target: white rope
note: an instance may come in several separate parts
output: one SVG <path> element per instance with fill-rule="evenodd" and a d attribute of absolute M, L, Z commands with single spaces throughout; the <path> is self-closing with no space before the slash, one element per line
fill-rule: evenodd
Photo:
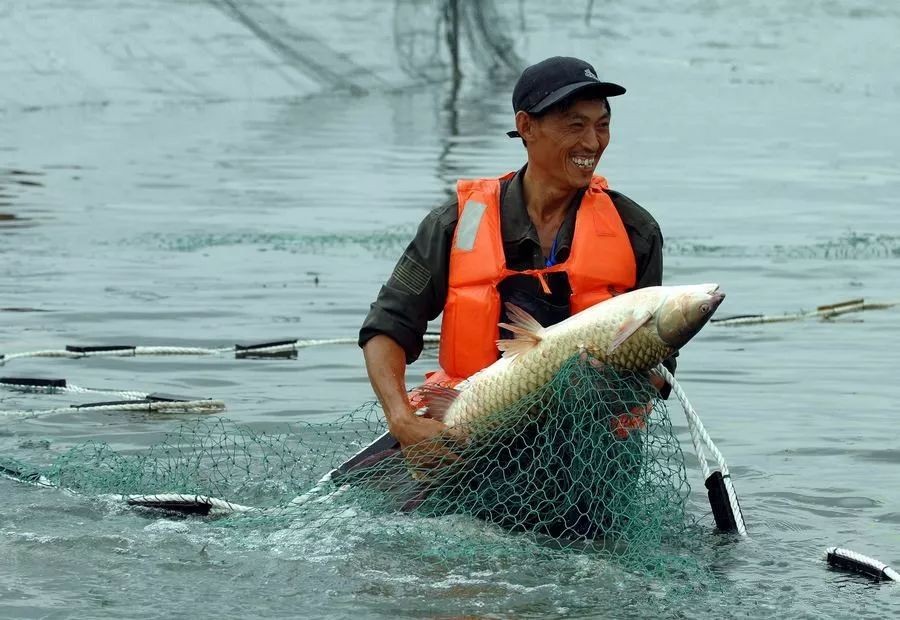
<path fill-rule="evenodd" d="M 127 400 L 142 400 L 147 398 L 151 394 L 146 392 L 130 391 L 106 390 L 102 389 L 86 388 L 70 384 L 61 391 L 79 394 L 92 394 L 111 395 L 118 396 Z"/>
<path fill-rule="evenodd" d="M 90 405 L 74 406 L 44 410 L 24 410 L 0 411 L 0 417 L 17 418 L 33 418 L 64 413 L 69 414 L 88 411 L 133 411 L 159 413 L 216 413 L 225 410 L 225 402 L 218 400 L 197 400 L 193 401 L 142 401 L 131 403 L 116 403 L 100 405 Z"/>
<path fill-rule="evenodd" d="M 688 399 L 684 391 L 673 375 L 661 363 L 654 370 L 665 379 L 680 402 L 685 413 L 689 429 L 702 472 L 705 480 L 709 478 L 710 472 L 703 448 L 705 447 L 716 461 L 722 476 L 739 534 L 746 537 L 746 529 L 727 465 L 722 454 L 715 445 Z"/>
<path fill-rule="evenodd" d="M 698 415 L 687 398 L 687 396 L 673 375 L 661 364 L 657 366 L 656 370 L 666 381 L 672 388 L 672 392 L 675 394 L 682 406 L 686 415 L 687 421 L 692 434 L 692 439 L 696 434 L 706 447 L 721 469 L 723 476 L 728 475 L 728 469 L 724 457 L 715 445 L 702 423 Z M 705 470 L 703 476 L 708 477 L 708 470 Z M 705 463 L 700 466 L 705 467 Z"/>
<path fill-rule="evenodd" d="M 54 357 L 69 358 L 77 358 L 84 357 L 87 355 L 61 350 L 44 350 L 42 351 L 38 351 L 6 354 L 0 361 L 0 365 L 4 365 L 8 361 L 19 358 L 40 357 L 45 357 L 50 358 Z"/>
<path fill-rule="evenodd" d="M 0 387 L 5 388 L 19 392 L 49 394 L 65 393 L 80 394 L 93 394 L 117 396 L 127 400 L 142 400 L 147 398 L 151 394 L 146 392 L 111 390 L 103 389 L 87 388 L 69 384 L 65 386 L 37 386 L 33 385 L 9 383 L 5 381 L 0 383 Z"/>
<path fill-rule="evenodd" d="M 118 349 L 92 351 L 44 350 L 6 354 L 0 358 L 0 366 L 11 360 L 26 358 L 56 358 L 77 359 L 93 357 L 177 356 L 205 356 L 234 354 L 240 357 L 259 355 L 273 355 L 281 353 L 292 353 L 304 348 L 319 346 L 357 344 L 358 338 L 333 338 L 331 339 L 313 339 L 301 340 L 264 347 L 244 347 L 234 346 L 215 348 L 172 346 L 124 346 Z M 425 334 L 423 341 L 430 344 L 439 342 L 439 334 Z"/>

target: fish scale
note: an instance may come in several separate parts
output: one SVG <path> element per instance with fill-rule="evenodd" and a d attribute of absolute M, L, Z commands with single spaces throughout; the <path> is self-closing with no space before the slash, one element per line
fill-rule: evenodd
<path fill-rule="evenodd" d="M 584 310 L 555 325 L 532 332 L 538 341 L 529 349 L 513 354 L 509 352 L 492 365 L 473 375 L 458 386 L 459 394 L 449 406 L 443 419 L 448 426 L 467 426 L 505 409 L 550 382 L 566 361 L 575 355 L 584 352 L 616 370 L 649 371 L 685 343 L 672 344 L 673 323 L 683 319 L 688 340 L 706 323 L 723 297 L 714 283 L 694 286 L 648 287 L 620 295 Z M 610 348 L 622 328 L 649 314 L 649 318 L 610 353 Z M 685 317 L 705 302 L 712 307 L 709 311 L 690 318 Z M 520 335 L 517 339 L 517 349 L 530 340 Z M 523 321 L 513 321 L 514 325 L 527 329 Z M 686 309 L 680 315 L 672 313 L 682 306 Z"/>

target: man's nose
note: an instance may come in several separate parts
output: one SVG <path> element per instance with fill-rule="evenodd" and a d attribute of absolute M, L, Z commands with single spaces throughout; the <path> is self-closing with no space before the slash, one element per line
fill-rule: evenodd
<path fill-rule="evenodd" d="M 599 150 L 600 144 L 599 138 L 596 132 L 593 128 L 589 128 L 584 134 L 582 138 L 582 145 L 586 150 L 595 151 Z"/>

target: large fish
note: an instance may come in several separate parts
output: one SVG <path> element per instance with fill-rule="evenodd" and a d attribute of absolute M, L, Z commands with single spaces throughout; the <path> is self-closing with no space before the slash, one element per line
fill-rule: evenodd
<path fill-rule="evenodd" d="M 688 342 L 707 322 L 725 297 L 716 283 L 702 285 L 646 287 L 619 295 L 584 310 L 555 325 L 544 328 L 526 312 L 507 303 L 511 324 L 500 324 L 514 334 L 515 339 L 498 341 L 498 348 L 505 353 L 498 361 L 468 378 L 453 390 L 439 389 L 425 390 L 429 416 L 442 420 L 449 428 L 467 425 L 506 408 L 548 383 L 568 359 L 577 354 L 588 354 L 603 364 L 619 370 L 648 371 Z"/>

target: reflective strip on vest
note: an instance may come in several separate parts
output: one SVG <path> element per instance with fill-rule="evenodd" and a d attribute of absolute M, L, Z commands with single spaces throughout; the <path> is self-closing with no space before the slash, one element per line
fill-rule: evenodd
<path fill-rule="evenodd" d="M 471 251 L 474 247 L 477 234 L 487 206 L 483 203 L 470 200 L 465 203 L 458 223 L 455 244 L 455 248 L 461 251 Z"/>

